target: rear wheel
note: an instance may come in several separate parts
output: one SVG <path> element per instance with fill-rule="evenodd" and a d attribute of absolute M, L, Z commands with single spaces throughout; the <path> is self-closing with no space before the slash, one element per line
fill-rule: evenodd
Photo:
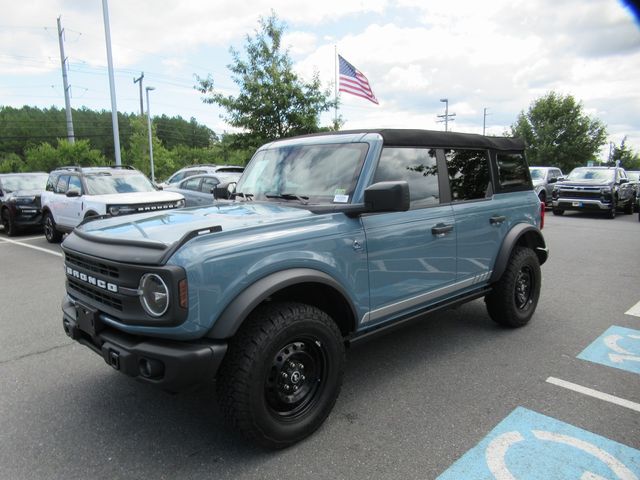
<path fill-rule="evenodd" d="M 634 213 L 634 209 L 635 197 L 632 197 L 628 202 L 624 209 L 624 213 L 632 215 Z"/>
<path fill-rule="evenodd" d="M 298 442 L 312 433 L 321 425 L 332 409 L 340 390 L 344 371 L 345 353 L 341 332 L 331 318 L 324 312 L 310 305 L 290 302 L 267 305 L 258 308 L 241 328 L 229 344 L 229 350 L 221 366 L 217 382 L 219 402 L 226 417 L 246 437 L 267 448 L 283 448 Z"/>
<path fill-rule="evenodd" d="M 46 211 L 44 218 L 44 231 L 46 240 L 50 243 L 60 243 L 62 240 L 63 234 L 57 230 L 55 222 L 51 213 Z"/>
<path fill-rule="evenodd" d="M 10 237 L 14 236 L 19 232 L 12 217 L 8 209 L 4 208 L 1 214 L 2 226 L 3 224 L 5 234 Z"/>
<path fill-rule="evenodd" d="M 515 328 L 523 326 L 527 324 L 535 311 L 538 302 L 541 286 L 541 275 L 538 257 L 530 248 L 516 247 L 513 252 L 506 268 L 499 281 L 495 284 L 492 292 L 485 297 L 486 306 L 490 317 L 497 323 L 503 326 Z"/>

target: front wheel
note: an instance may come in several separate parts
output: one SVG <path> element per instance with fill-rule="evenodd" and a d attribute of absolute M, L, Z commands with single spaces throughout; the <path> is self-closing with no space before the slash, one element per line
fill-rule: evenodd
<path fill-rule="evenodd" d="M 300 303 L 289 302 L 268 304 L 258 308 L 249 318 L 229 344 L 229 350 L 221 366 L 217 382 L 219 403 L 226 417 L 244 436 L 266 448 L 283 448 L 298 442 L 312 433 L 322 424 L 334 406 L 341 387 L 345 360 L 344 342 L 340 331 L 334 321 L 324 312 L 315 307 Z"/>
<path fill-rule="evenodd" d="M 11 237 L 17 235 L 17 228 L 13 219 L 8 209 L 6 207 L 1 214 L 1 219 L 5 234 Z"/>
<path fill-rule="evenodd" d="M 553 208 L 552 212 L 553 212 L 554 215 L 560 216 L 564 214 L 564 210 L 559 208 Z"/>
<path fill-rule="evenodd" d="M 635 197 L 630 198 L 624 209 L 624 213 L 627 214 L 632 215 L 634 211 Z"/>
<path fill-rule="evenodd" d="M 490 317 L 497 323 L 503 326 L 515 328 L 523 326 L 527 324 L 535 311 L 539 298 L 541 286 L 541 276 L 539 260 L 534 251 L 529 248 L 516 247 L 502 276 L 494 286 L 493 291 L 485 297 L 486 306 Z"/>
<path fill-rule="evenodd" d="M 55 222 L 51 213 L 46 211 L 44 218 L 44 231 L 46 240 L 50 243 L 60 243 L 62 240 L 63 234 L 57 230 Z"/>

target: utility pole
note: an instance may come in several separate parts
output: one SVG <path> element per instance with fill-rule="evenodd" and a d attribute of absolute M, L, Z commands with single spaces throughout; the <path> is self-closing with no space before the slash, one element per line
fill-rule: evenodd
<path fill-rule="evenodd" d="M 439 118 L 443 118 L 443 120 L 439 120 L 436 122 L 440 123 L 444 122 L 445 124 L 445 132 L 449 131 L 448 130 L 448 124 L 449 120 L 454 121 L 455 113 L 449 114 L 448 111 L 448 100 L 449 99 L 445 98 L 444 99 L 440 99 L 440 101 L 445 103 L 445 113 L 444 115 L 440 115 L 436 116 Z"/>
<path fill-rule="evenodd" d="M 60 15 L 57 19 L 57 24 L 62 71 L 64 93 L 65 99 L 66 122 L 67 126 L 67 136 L 68 140 L 71 144 L 75 143 L 75 140 L 70 99 L 70 88 L 68 84 L 67 73 L 67 59 L 64 52 L 63 33 L 64 31 L 61 26 L 61 18 Z"/>
<path fill-rule="evenodd" d="M 144 77 L 144 72 L 141 72 L 141 74 L 139 78 L 134 78 L 133 82 L 135 83 L 139 83 L 140 108 L 140 115 L 142 116 L 144 115 L 143 96 L 143 86 L 142 81 Z"/>
<path fill-rule="evenodd" d="M 116 166 L 121 166 L 121 161 L 119 131 L 115 90 L 115 85 L 111 47 L 111 43 L 108 8 L 107 0 L 102 0 L 105 34 L 105 38 L 107 54 L 108 68 L 110 91 L 112 115 L 112 120 L 114 140 L 114 150 Z"/>
<path fill-rule="evenodd" d="M 483 136 L 485 136 L 486 121 L 487 113 L 487 107 L 484 108 L 483 119 Z"/>
<path fill-rule="evenodd" d="M 152 134 L 151 115 L 150 111 L 149 92 L 155 89 L 155 87 L 149 86 L 144 90 L 146 90 L 147 112 L 148 133 L 149 141 L 150 166 L 151 177 L 151 181 L 155 183 L 154 166 L 153 151 Z"/>

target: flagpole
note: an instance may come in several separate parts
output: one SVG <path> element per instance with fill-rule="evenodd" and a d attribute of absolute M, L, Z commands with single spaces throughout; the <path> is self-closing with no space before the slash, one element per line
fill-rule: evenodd
<path fill-rule="evenodd" d="M 338 120 L 338 62 L 337 49 L 337 45 L 334 45 L 334 80 L 335 98 L 334 96 L 335 101 L 334 112 L 335 110 L 334 117 L 334 125 L 337 130 Z"/>

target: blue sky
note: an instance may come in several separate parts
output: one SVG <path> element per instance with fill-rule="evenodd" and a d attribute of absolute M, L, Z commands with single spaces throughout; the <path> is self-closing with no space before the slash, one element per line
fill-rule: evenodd
<path fill-rule="evenodd" d="M 445 112 L 440 98 L 448 98 L 450 112 L 457 114 L 450 126 L 455 131 L 482 133 L 483 111 L 487 107 L 486 127 L 489 134 L 501 134 L 531 102 L 552 90 L 562 94 L 570 94 L 583 103 L 584 111 L 607 124 L 611 141 L 619 143 L 625 134 L 632 149 L 640 151 L 640 28 L 632 13 L 617 0 L 565 0 L 494 0 L 490 2 L 459 0 L 326 0 L 320 3 L 291 0 L 228 1 L 110 0 L 109 7 L 118 110 L 129 112 L 139 111 L 138 87 L 132 80 L 144 71 L 144 85 L 157 88 L 150 93 L 152 115 L 179 115 L 187 119 L 194 117 L 218 133 L 234 130 L 219 116 L 224 112 L 201 102 L 201 95 L 193 89 L 196 75 L 212 74 L 216 86 L 226 93 L 238 92 L 226 68 L 230 61 L 229 46 L 242 51 L 245 37 L 257 28 L 259 16 L 268 16 L 273 9 L 286 26 L 285 41 L 300 77 L 308 78 L 317 70 L 325 87 L 334 87 L 334 48 L 367 76 L 380 103 L 379 107 L 355 96 L 342 95 L 340 112 L 348 129 L 386 127 L 444 129 L 437 117 Z M 101 0 L 31 0 L 23 2 L 0 0 L 0 105 L 65 106 L 55 20 L 61 14 L 74 108 L 110 109 Z M 332 114 L 321 118 L 323 125 L 331 122 Z"/>

